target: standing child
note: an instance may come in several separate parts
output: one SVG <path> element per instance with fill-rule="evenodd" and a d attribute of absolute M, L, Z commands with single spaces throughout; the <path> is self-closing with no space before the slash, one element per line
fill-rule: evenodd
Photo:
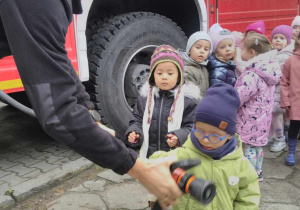
<path fill-rule="evenodd" d="M 293 53 L 294 46 L 291 42 L 293 34 L 293 31 L 291 27 L 286 25 L 280 25 L 273 29 L 271 36 L 271 40 L 273 48 L 278 51 L 274 59 L 279 63 L 281 70 L 283 65 L 286 61 Z M 286 143 L 284 133 L 284 125 L 288 126 L 287 120 L 285 120 L 285 110 L 280 108 L 280 83 L 277 83 L 275 90 L 275 100 L 272 118 L 271 130 L 275 131 L 275 136 L 274 143 L 270 146 L 270 151 L 275 152 L 280 152 L 286 147 Z M 284 120 L 282 124 L 281 119 L 282 115 Z"/>
<path fill-rule="evenodd" d="M 300 16 L 296 16 L 291 25 L 291 26 L 293 29 L 293 40 L 297 40 L 297 38 L 300 32 Z"/>
<path fill-rule="evenodd" d="M 204 32 L 200 31 L 195 33 L 191 35 L 187 43 L 186 51 L 180 50 L 178 51 L 183 59 L 185 67 L 185 81 L 188 82 L 190 81 L 196 84 L 200 88 L 201 94 L 201 98 L 203 98 L 209 86 L 209 75 L 206 66 L 208 62 L 208 57 L 212 51 L 212 43 L 210 38 L 208 34 Z"/>
<path fill-rule="evenodd" d="M 286 159 L 286 165 L 291 166 L 295 165 L 295 153 L 297 141 L 297 136 L 299 132 L 300 128 L 300 70 L 299 72 L 300 66 L 300 36 L 299 34 L 295 42 L 295 49 L 294 53 L 286 62 L 283 66 L 283 77 L 280 83 L 281 89 L 281 107 L 287 110 L 287 114 L 290 120 L 290 126 L 288 132 L 288 141 L 289 153 Z"/>
<path fill-rule="evenodd" d="M 142 88 L 140 95 L 133 111 L 133 117 L 125 134 L 127 144 L 131 147 L 137 147 L 141 146 L 140 152 L 140 156 L 144 158 L 148 157 L 156 151 L 161 150 L 168 151 L 172 148 L 180 146 L 185 142 L 193 124 L 194 111 L 197 105 L 197 100 L 200 96 L 200 91 L 193 83 L 188 86 L 184 84 L 184 80 L 183 76 L 184 66 L 182 59 L 178 53 L 173 47 L 166 45 L 162 45 L 157 47 L 152 56 L 150 66 L 150 73 L 148 81 Z"/>
<path fill-rule="evenodd" d="M 172 209 L 195 209 L 199 210 L 206 209 L 222 209 L 226 210 L 233 209 L 247 209 L 258 210 L 260 199 L 260 191 L 258 183 L 258 177 L 254 168 L 243 154 L 242 147 L 242 143 L 239 137 L 236 133 L 236 117 L 238 108 L 240 104 L 239 96 L 236 90 L 230 85 L 223 83 L 215 85 L 208 89 L 207 94 L 199 104 L 195 113 L 195 124 L 189 137 L 185 144 L 181 147 L 168 153 L 160 151 L 153 154 L 150 158 L 156 158 L 173 155 L 177 156 L 178 160 L 191 159 L 201 159 L 200 165 L 188 170 L 188 172 L 194 174 L 196 178 L 213 181 L 216 186 L 216 195 L 212 202 L 205 206 L 197 201 L 189 194 L 185 194 L 178 200 L 178 204 Z"/>
<path fill-rule="evenodd" d="M 246 36 L 242 43 L 242 47 L 241 56 L 243 60 L 248 62 L 245 70 L 238 79 L 235 87 L 239 94 L 241 105 L 238 111 L 237 122 L 237 130 L 245 146 L 245 155 L 250 161 L 255 168 L 259 177 L 259 181 L 263 180 L 262 174 L 263 150 L 262 146 L 266 145 L 268 141 L 268 137 L 271 123 L 274 102 L 275 86 L 281 80 L 281 71 L 278 62 L 270 60 L 276 55 L 276 51 L 270 51 L 272 47 L 267 37 L 257 33 Z"/>
<path fill-rule="evenodd" d="M 213 54 L 209 57 L 209 61 L 207 66 L 209 73 L 209 87 L 219 83 L 225 83 L 234 86 L 236 81 L 235 68 L 235 64 L 233 63 L 233 59 L 236 53 L 236 49 L 234 41 L 234 38 L 229 30 L 220 28 L 222 29 L 218 29 L 211 33 L 211 38 L 213 46 Z"/>
<path fill-rule="evenodd" d="M 240 46 L 243 39 L 245 37 L 248 35 L 255 33 L 257 33 L 265 35 L 265 24 L 264 22 L 260 20 L 250 24 L 247 26 L 244 34 L 240 32 L 235 32 L 237 31 L 232 32 L 232 33 L 235 38 L 235 42 L 237 46 L 237 54 L 234 60 L 234 62 L 236 65 L 236 73 L 237 79 L 245 69 L 246 62 L 241 59 L 241 46 Z"/>

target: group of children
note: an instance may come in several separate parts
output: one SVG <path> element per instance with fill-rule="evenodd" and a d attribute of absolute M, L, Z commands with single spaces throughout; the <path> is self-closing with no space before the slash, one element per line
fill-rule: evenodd
<path fill-rule="evenodd" d="M 271 124 L 276 136 L 270 151 L 280 151 L 286 146 L 281 115 L 284 114 L 284 121 L 286 126 L 290 123 L 288 133 L 289 154 L 285 161 L 287 165 L 295 165 L 295 149 L 300 126 L 300 94 L 300 74 L 297 70 L 300 66 L 300 15 L 293 20 L 292 27 L 285 25 L 278 26 L 271 33 L 271 43 L 265 35 L 265 27 L 263 22 L 259 21 L 249 25 L 246 30 L 244 35 L 233 33 L 217 24 L 212 27 L 208 34 L 204 32 L 195 32 L 188 40 L 186 50 L 177 50 L 170 46 L 164 45 L 157 47 L 152 56 L 150 66 L 150 73 L 148 81 L 142 88 L 125 136 L 125 142 L 131 147 L 135 148 L 140 147 L 140 157 L 147 158 L 156 158 L 172 155 L 176 155 L 179 160 L 190 158 L 201 159 L 202 164 L 190 170 L 196 177 L 213 181 L 217 188 L 217 194 L 214 200 L 206 208 L 196 201 L 189 195 L 182 196 L 174 209 L 192 209 L 213 208 L 221 205 L 223 209 L 231 209 L 240 207 L 246 209 L 258 209 L 260 198 L 260 192 L 258 182 L 263 180 L 262 174 L 263 148 L 268 142 Z"/>

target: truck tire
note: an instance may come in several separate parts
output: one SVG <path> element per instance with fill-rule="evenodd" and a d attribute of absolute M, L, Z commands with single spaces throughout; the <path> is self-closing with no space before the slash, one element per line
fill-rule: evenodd
<path fill-rule="evenodd" d="M 178 25 L 169 19 L 161 15 L 145 12 L 135 12 L 133 13 L 128 13 L 116 16 L 110 19 L 97 30 L 88 42 L 88 54 L 90 77 L 89 82 L 85 85 L 96 108 L 99 112 L 102 118 L 102 123 L 112 128 L 116 131 L 118 137 L 122 137 L 126 130 L 130 119 L 132 110 L 138 96 L 138 91 L 147 80 L 150 71 L 149 67 L 151 56 L 156 46 L 163 44 L 168 44 L 176 48 L 184 48 L 188 39 Z"/>

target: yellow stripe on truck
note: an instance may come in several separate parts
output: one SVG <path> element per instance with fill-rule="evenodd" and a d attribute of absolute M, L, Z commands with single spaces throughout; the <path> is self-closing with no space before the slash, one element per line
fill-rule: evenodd
<path fill-rule="evenodd" d="M 1 90 L 5 90 L 17 88 L 23 87 L 23 85 L 21 79 L 18 79 L 14 80 L 4 81 L 0 82 L 0 88 Z"/>

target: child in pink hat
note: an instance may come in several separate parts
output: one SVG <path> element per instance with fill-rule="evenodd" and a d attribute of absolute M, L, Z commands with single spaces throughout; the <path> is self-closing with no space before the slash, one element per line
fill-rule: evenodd
<path fill-rule="evenodd" d="M 280 86 L 278 82 L 275 91 L 275 101 L 273 110 L 272 119 L 271 129 L 275 134 L 274 143 L 270 146 L 270 151 L 275 152 L 279 152 L 283 150 L 286 146 L 285 138 L 284 134 L 284 130 L 286 130 L 289 124 L 289 120 L 285 116 L 285 110 L 280 108 Z M 291 44 L 292 41 L 293 31 L 291 27 L 287 25 L 280 25 L 273 29 L 271 36 L 271 41 L 273 49 L 277 50 L 276 56 L 274 58 L 279 64 L 282 70 L 283 65 L 292 54 L 294 49 L 294 44 Z M 280 119 L 283 114 L 285 127 L 284 128 L 283 124 Z"/>
<path fill-rule="evenodd" d="M 300 30 L 300 16 L 296 16 L 291 25 L 291 26 L 293 29 L 293 40 L 296 40 L 299 34 Z"/>
<path fill-rule="evenodd" d="M 260 21 L 255 22 L 250 24 L 246 27 L 245 34 L 246 37 L 248 34 L 255 33 L 259 33 L 265 35 L 265 24 L 264 22 L 260 20 Z"/>
<path fill-rule="evenodd" d="M 236 74 L 238 78 L 244 70 L 245 68 L 246 63 L 241 59 L 241 56 L 240 51 L 241 53 L 240 45 L 243 39 L 248 35 L 254 33 L 258 33 L 264 35 L 265 35 L 266 27 L 265 29 L 265 24 L 263 21 L 259 20 L 259 21 L 252 23 L 247 26 L 244 34 L 240 32 L 233 31 L 232 33 L 235 38 L 235 40 L 237 48 L 237 53 L 236 57 L 234 61 L 236 65 Z"/>

